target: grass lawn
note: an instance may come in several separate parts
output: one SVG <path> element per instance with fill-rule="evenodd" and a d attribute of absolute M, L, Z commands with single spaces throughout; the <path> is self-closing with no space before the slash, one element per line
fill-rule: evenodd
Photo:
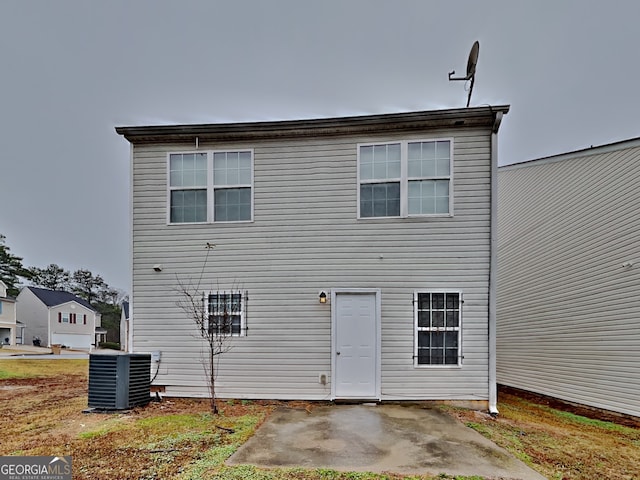
<path fill-rule="evenodd" d="M 3 414 L 0 418 L 0 455 L 72 455 L 74 479 L 144 480 L 159 479 L 256 479 L 365 480 L 432 479 L 481 480 L 481 477 L 408 477 L 327 470 L 285 469 L 266 470 L 248 466 L 225 466 L 223 462 L 249 437 L 279 402 L 220 401 L 220 416 L 211 416 L 208 400 L 186 399 L 167 399 L 125 412 L 111 413 L 83 413 L 87 406 L 88 360 L 52 360 L 0 359 L 0 402 Z M 584 417 L 510 394 L 500 394 L 500 416 L 496 419 L 479 412 L 443 407 L 448 412 L 506 449 L 550 479 L 640 479 L 640 429 Z M 312 403 L 293 402 L 285 404 L 293 408 L 314 408 Z"/>

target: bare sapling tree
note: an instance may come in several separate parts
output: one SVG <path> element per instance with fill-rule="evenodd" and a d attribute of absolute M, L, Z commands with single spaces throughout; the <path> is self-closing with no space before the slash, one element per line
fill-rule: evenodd
<path fill-rule="evenodd" d="M 203 353 L 203 365 L 207 379 L 210 397 L 211 412 L 218 415 L 218 409 L 216 403 L 216 380 L 218 369 L 218 357 L 231 349 L 229 342 L 231 335 L 240 335 L 240 320 L 242 297 L 241 291 L 223 292 L 217 291 L 206 294 L 201 288 L 202 279 L 210 252 L 214 248 L 214 244 L 206 243 L 207 251 L 199 279 L 196 283 L 190 281 L 186 283 L 178 280 L 178 293 L 180 297 L 176 304 L 190 318 L 194 321 L 199 336 L 206 341 L 207 351 Z"/>

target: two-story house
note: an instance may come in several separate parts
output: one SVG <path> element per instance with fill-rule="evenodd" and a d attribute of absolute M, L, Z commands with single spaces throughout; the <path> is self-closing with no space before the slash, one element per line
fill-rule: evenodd
<path fill-rule="evenodd" d="M 200 293 L 212 321 L 221 310 L 231 312 L 231 321 L 225 329 L 231 350 L 218 357 L 216 388 L 219 397 L 263 399 L 451 400 L 496 410 L 495 355 L 495 301 L 497 132 L 507 105 L 326 119 L 218 124 L 121 127 L 115 129 L 131 143 L 133 288 L 130 309 L 130 351 L 159 353 L 160 358 L 154 383 L 173 396 L 208 396 L 201 354 L 208 350 L 193 319 L 180 308 L 181 288 L 188 284 Z"/>
<path fill-rule="evenodd" d="M 74 349 L 91 350 L 101 341 L 105 339 L 106 331 L 101 328 L 101 314 L 94 309 L 87 301 L 68 292 L 58 291 L 35 287 L 24 287 L 20 292 L 17 298 L 17 317 L 25 326 L 26 342 L 38 338 L 42 346 L 61 345 Z"/>

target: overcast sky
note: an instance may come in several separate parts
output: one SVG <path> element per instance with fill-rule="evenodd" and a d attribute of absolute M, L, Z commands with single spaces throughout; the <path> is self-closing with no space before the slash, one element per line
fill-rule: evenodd
<path fill-rule="evenodd" d="M 24 265 L 43 267 L 53 262 L 71 271 L 84 267 L 100 275 L 113 287 L 130 290 L 129 187 L 129 144 L 114 132 L 114 126 L 271 120 L 327 117 L 464 107 L 466 102 L 465 82 L 448 82 L 448 71 L 464 73 L 470 47 L 478 39 L 481 47 L 471 106 L 511 104 L 500 130 L 499 163 L 513 163 L 640 136 L 639 108 L 640 86 L 640 1 L 466 1 L 278 0 L 268 1 L 0 0 L 0 229 L 13 253 L 24 258 Z"/>

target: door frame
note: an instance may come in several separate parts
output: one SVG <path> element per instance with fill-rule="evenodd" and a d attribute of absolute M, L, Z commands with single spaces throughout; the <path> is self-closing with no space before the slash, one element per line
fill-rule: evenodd
<path fill-rule="evenodd" d="M 337 324 L 338 313 L 337 310 L 337 296 L 341 294 L 375 294 L 375 300 L 375 342 L 376 362 L 375 371 L 375 396 L 369 400 L 381 400 L 381 290 L 378 288 L 338 288 L 336 289 L 331 289 L 331 384 L 331 401 L 336 399 L 336 380 Z M 347 399 L 350 397 L 339 397 L 342 399 Z M 358 398 L 361 401 L 366 399 Z"/>

